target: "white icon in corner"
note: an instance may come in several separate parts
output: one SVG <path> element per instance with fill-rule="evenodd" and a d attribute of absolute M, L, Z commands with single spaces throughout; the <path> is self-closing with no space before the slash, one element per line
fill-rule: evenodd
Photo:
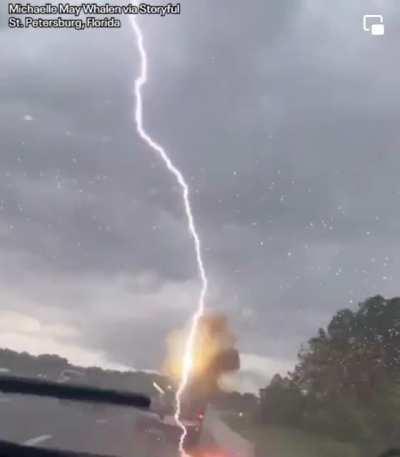
<path fill-rule="evenodd" d="M 384 35 L 385 27 L 384 28 L 383 16 L 381 15 L 364 15 L 363 18 L 363 30 L 372 33 L 370 34 L 376 36 L 380 36 Z"/>

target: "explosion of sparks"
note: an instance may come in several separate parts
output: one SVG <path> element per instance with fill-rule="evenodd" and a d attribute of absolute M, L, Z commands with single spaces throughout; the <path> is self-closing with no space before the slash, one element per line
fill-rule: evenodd
<path fill-rule="evenodd" d="M 169 172 L 174 176 L 181 189 L 184 208 L 187 220 L 188 230 L 194 242 L 195 255 L 199 274 L 201 281 L 201 288 L 197 308 L 192 318 L 189 334 L 185 345 L 183 359 L 183 368 L 180 382 L 176 395 L 176 403 L 175 420 L 182 431 L 179 442 L 179 451 L 183 457 L 189 457 L 184 448 L 184 443 L 187 433 L 186 428 L 181 418 L 182 406 L 182 396 L 188 384 L 194 363 L 193 357 L 196 335 L 199 322 L 204 313 L 205 307 L 205 297 L 207 292 L 208 282 L 203 261 L 201 247 L 201 242 L 194 221 L 190 200 L 188 184 L 180 170 L 176 167 L 163 147 L 152 138 L 146 131 L 143 125 L 143 107 L 142 88 L 147 81 L 148 68 L 147 61 L 147 54 L 144 45 L 143 34 L 134 16 L 130 16 L 130 22 L 136 37 L 140 58 L 140 73 L 135 81 L 134 88 L 136 102 L 135 115 L 135 121 L 138 133 L 144 142 L 155 151 L 164 163 Z"/>

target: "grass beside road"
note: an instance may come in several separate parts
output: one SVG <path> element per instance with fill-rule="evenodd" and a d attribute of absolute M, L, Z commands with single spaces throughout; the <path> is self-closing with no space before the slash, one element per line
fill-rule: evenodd
<path fill-rule="evenodd" d="M 360 451 L 353 444 L 336 441 L 328 437 L 317 434 L 308 433 L 297 429 L 270 425 L 259 425 L 251 424 L 243 418 L 231 417 L 224 417 L 225 422 L 234 430 L 256 445 L 256 457 L 361 457 Z"/>

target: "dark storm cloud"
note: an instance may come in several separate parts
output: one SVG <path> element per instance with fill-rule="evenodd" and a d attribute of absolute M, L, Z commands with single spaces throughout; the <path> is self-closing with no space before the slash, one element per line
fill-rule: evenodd
<path fill-rule="evenodd" d="M 398 294 L 395 284 L 399 270 L 397 237 L 400 223 L 396 210 L 400 197 L 397 123 L 400 115 L 396 58 L 399 24 L 396 2 L 368 2 L 359 7 L 336 1 L 329 9 L 314 1 L 265 3 L 261 2 L 184 2 L 181 17 L 142 18 L 150 66 L 150 80 L 145 92 L 145 124 L 168 149 L 191 183 L 193 202 L 211 282 L 210 306 L 224 309 L 232 317 L 243 352 L 292 361 L 299 346 L 339 308 L 354 304 L 373 293 Z M 91 350 L 103 350 L 109 361 L 148 368 L 158 364 L 167 333 L 187 319 L 196 297 L 195 268 L 191 243 L 186 233 L 179 192 L 172 178 L 137 136 L 132 126 L 132 81 L 139 68 L 134 38 L 127 25 L 119 32 L 0 32 L 2 38 L 0 86 L 1 156 L 0 206 L 2 210 L 0 247 L 8 263 L 1 266 L 8 289 L 19 286 L 24 300 L 10 299 L 9 307 L 34 314 L 38 301 L 46 310 L 39 315 L 61 318 L 80 331 L 79 344 Z M 369 8 L 385 14 L 387 36 L 377 39 L 361 31 L 361 18 Z M 146 285 L 146 291 L 131 286 L 128 278 Z M 149 349 L 145 357 L 135 349 L 143 344 Z M 78 318 L 81 313 L 89 312 L 90 320 Z M 56 282 L 47 285 L 48 276 Z"/>
<path fill-rule="evenodd" d="M 185 74 L 187 97 L 174 122 L 182 127 L 182 135 L 172 137 L 164 121 L 170 106 L 165 100 L 176 95 L 167 84 L 168 94 L 162 93 L 151 105 L 152 118 L 168 144 L 176 144 L 176 153 L 184 167 L 195 175 L 196 200 L 200 222 L 209 251 L 206 256 L 211 264 L 218 263 L 230 279 L 224 295 L 226 308 L 235 311 L 250 305 L 256 317 L 243 319 L 238 325 L 247 334 L 243 343 L 247 350 L 255 350 L 263 334 L 263 351 L 288 355 L 294 352 L 284 341 L 288 338 L 298 343 L 304 340 L 329 318 L 333 311 L 379 291 L 398 293 L 391 284 L 396 267 L 385 259 L 395 246 L 399 221 L 392 211 L 398 200 L 398 135 L 396 127 L 399 111 L 399 101 L 393 67 L 395 51 L 391 37 L 378 42 L 360 31 L 361 19 L 366 10 L 378 6 L 372 4 L 349 8 L 340 2 L 332 13 L 314 2 L 308 2 L 299 10 L 294 9 L 285 22 L 275 21 L 274 9 L 265 8 L 264 15 L 258 15 L 251 31 L 237 19 L 229 29 L 236 37 L 221 43 L 227 35 L 217 34 L 212 46 L 204 46 L 198 54 L 201 64 L 189 75 Z M 392 35 L 396 29 L 396 5 L 386 1 L 384 10 Z M 267 10 L 269 19 L 275 26 L 273 40 L 268 37 L 270 21 L 266 20 Z M 209 21 L 216 23 L 221 16 L 217 15 Z M 182 86 L 176 84 L 175 91 L 182 91 Z"/>

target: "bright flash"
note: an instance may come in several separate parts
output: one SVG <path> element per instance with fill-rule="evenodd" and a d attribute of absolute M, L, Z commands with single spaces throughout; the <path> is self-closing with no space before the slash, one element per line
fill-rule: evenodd
<path fill-rule="evenodd" d="M 216 366 L 216 362 L 224 352 L 234 347 L 235 342 L 235 338 L 229 327 L 226 319 L 222 314 L 212 313 L 208 313 L 208 315 L 202 318 L 199 323 L 197 329 L 196 341 L 192 352 L 193 356 L 192 377 L 196 380 L 201 380 L 202 386 L 215 380 L 215 376 L 220 377 L 227 367 Z M 182 348 L 186 337 L 186 332 L 182 331 L 175 331 L 169 335 L 167 342 L 168 352 L 166 360 L 163 367 L 164 372 L 174 379 L 178 380 L 182 378 L 183 366 Z"/>

